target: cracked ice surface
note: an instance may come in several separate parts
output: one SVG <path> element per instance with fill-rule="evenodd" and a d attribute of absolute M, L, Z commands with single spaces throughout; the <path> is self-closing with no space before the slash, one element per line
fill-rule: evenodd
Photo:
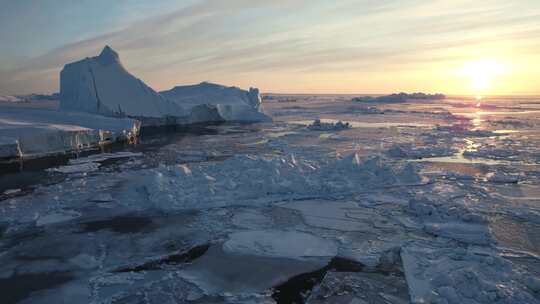
<path fill-rule="evenodd" d="M 169 133 L 140 138 L 142 142 L 126 151 L 111 151 L 70 160 L 46 170 L 8 175 L 16 181 L 35 174 L 39 182 L 11 186 L 0 194 L 0 285 L 5 303 L 280 303 L 411 303 L 540 303 L 540 229 L 538 147 L 537 118 L 497 103 L 501 111 L 526 116 L 520 120 L 487 114 L 476 120 L 451 114 L 469 110 L 452 99 L 441 104 L 379 105 L 377 111 L 362 111 L 361 105 L 326 96 L 307 96 L 304 100 L 264 104 L 276 122 L 263 124 L 211 126 L 197 133 Z M 310 121 L 318 118 L 351 123 L 351 128 L 339 130 L 312 130 L 291 122 Z M 497 132 L 499 127 L 514 128 L 520 132 Z M 376 127 L 364 128 L 370 122 Z"/>

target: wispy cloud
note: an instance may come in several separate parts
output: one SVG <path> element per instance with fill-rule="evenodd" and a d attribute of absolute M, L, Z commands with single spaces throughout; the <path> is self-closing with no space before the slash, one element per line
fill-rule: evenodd
<path fill-rule="evenodd" d="M 296 91 L 305 81 L 307 90 L 314 85 L 313 78 L 323 79 L 326 72 L 333 77 L 340 72 L 346 75 L 358 74 L 360 78 L 372 74 L 379 74 L 383 69 L 397 78 L 407 78 L 409 73 L 418 73 L 419 68 L 429 70 L 431 65 L 451 64 L 477 54 L 476 50 L 511 53 L 516 56 L 521 53 L 534 56 L 531 48 L 537 50 L 540 42 L 540 24 L 536 21 L 540 15 L 540 2 L 525 0 L 510 3 L 500 0 L 489 0 L 476 4 L 462 0 L 448 1 L 398 0 L 346 0 L 335 3 L 319 0 L 260 1 L 242 0 L 218 1 L 195 1 L 190 5 L 130 23 L 79 41 L 61 44 L 44 54 L 18 61 L 12 69 L 0 71 L 0 93 L 13 93 L 37 91 L 54 91 L 58 89 L 58 73 L 65 63 L 97 54 L 105 44 L 109 44 L 119 51 L 127 68 L 157 89 L 164 89 L 180 83 L 190 83 L 205 80 L 223 81 L 237 85 L 267 85 L 263 90 L 287 89 L 288 76 L 294 73 L 296 82 L 291 88 Z M 373 83 L 367 89 L 373 92 L 387 87 Z"/>

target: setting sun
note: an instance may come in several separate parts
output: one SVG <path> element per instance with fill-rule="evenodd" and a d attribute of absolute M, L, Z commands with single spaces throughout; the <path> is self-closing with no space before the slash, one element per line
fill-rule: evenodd
<path fill-rule="evenodd" d="M 493 88 L 491 88 L 492 83 L 495 78 L 503 73 L 504 69 L 502 63 L 496 60 L 490 59 L 482 59 L 465 63 L 463 70 L 465 76 L 469 78 L 469 82 L 470 86 L 474 93 L 483 93 Z"/>

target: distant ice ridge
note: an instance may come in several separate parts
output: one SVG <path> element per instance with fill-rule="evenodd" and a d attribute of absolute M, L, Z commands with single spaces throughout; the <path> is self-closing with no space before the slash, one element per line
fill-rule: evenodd
<path fill-rule="evenodd" d="M 13 95 L 15 96 L 9 95 L 0 95 L 0 102 L 11 102 L 16 103 L 34 101 L 50 101 L 57 100 L 59 99 L 59 95 L 58 93 L 54 93 L 49 95 L 47 94 L 40 94 L 18 95 Z"/>
<path fill-rule="evenodd" d="M 7 95 L 2 95 L 4 96 L 0 96 L 0 102 L 18 102 L 22 101 L 19 97 L 15 96 Z"/>
<path fill-rule="evenodd" d="M 370 102 L 393 103 L 401 103 L 406 102 L 410 100 L 424 100 L 428 101 L 435 100 L 442 100 L 446 98 L 446 96 L 442 94 L 438 94 L 414 93 L 409 94 L 401 92 L 401 93 L 375 97 L 370 96 L 356 97 L 351 100 L 357 102 Z"/>
<path fill-rule="evenodd" d="M 60 77 L 60 109 L 68 111 L 79 111 L 117 117 L 129 117 L 141 119 L 144 125 L 184 124 L 200 122 L 231 120 L 254 121 L 268 120 L 267 116 L 262 114 L 259 93 L 258 89 L 252 89 L 248 92 L 235 88 L 229 88 L 218 85 L 204 83 L 199 85 L 192 86 L 178 87 L 166 92 L 162 95 L 128 72 L 121 62 L 118 54 L 107 45 L 98 56 L 67 64 L 62 71 Z"/>

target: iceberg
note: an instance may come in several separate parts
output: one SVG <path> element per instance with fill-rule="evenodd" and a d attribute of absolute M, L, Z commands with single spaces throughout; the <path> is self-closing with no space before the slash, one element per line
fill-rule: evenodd
<path fill-rule="evenodd" d="M 253 122 L 271 120 L 268 116 L 262 113 L 261 98 L 258 89 L 251 88 L 248 92 L 235 87 L 227 87 L 215 84 L 205 83 L 189 86 L 178 86 L 169 91 L 158 93 L 128 71 L 123 65 L 117 52 L 107 45 L 103 50 L 98 56 L 85 59 L 65 65 L 60 75 L 60 109 L 66 111 L 78 111 L 114 117 L 128 117 L 141 120 L 143 126 L 155 125 L 153 126 L 222 121 L 245 121 Z"/>
<path fill-rule="evenodd" d="M 222 118 L 227 121 L 241 121 L 246 122 L 269 121 L 270 117 L 262 113 L 261 97 L 258 89 L 252 88 L 246 91 L 236 87 L 227 87 L 222 85 L 205 82 L 195 85 L 177 86 L 170 90 L 161 92 L 164 97 L 176 103 L 180 106 L 191 108 L 201 105 L 214 106 Z"/>
<path fill-rule="evenodd" d="M 131 74 L 124 68 L 117 53 L 107 45 L 99 56 L 88 58 L 66 65 L 60 73 L 60 109 L 68 111 L 78 111 L 117 117 L 145 117 L 152 118 L 185 117 L 190 114 L 184 109 L 165 99 L 142 81 Z"/>

